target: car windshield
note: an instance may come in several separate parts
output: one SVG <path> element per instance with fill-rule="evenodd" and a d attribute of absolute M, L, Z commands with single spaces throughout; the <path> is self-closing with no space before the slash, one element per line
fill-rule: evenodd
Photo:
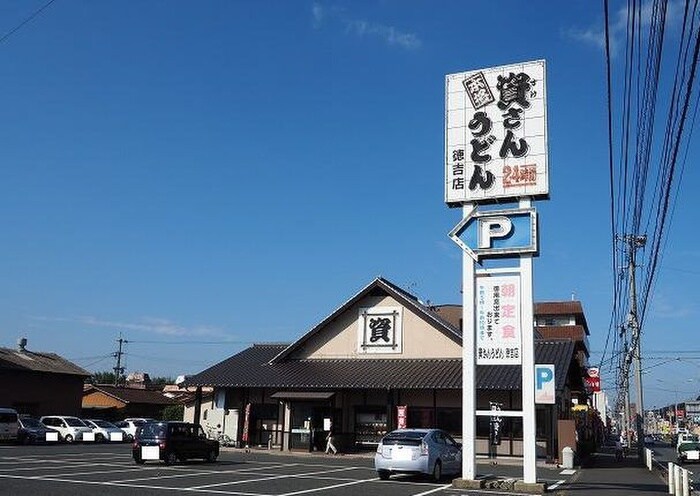
<path fill-rule="evenodd" d="M 382 441 L 383 444 L 396 444 L 417 446 L 421 444 L 422 441 L 426 434 L 425 432 L 407 431 L 396 431 L 388 434 Z"/>
<path fill-rule="evenodd" d="M 65 421 L 68 426 L 75 427 L 85 427 L 85 425 L 80 419 L 76 418 L 65 418 Z"/>
<path fill-rule="evenodd" d="M 162 424 L 150 423 L 141 423 L 144 424 L 140 428 L 137 436 L 141 438 L 164 438 L 166 431 L 166 426 Z"/>
<path fill-rule="evenodd" d="M 138 427 L 138 426 L 142 426 L 146 424 L 146 422 L 142 420 L 134 420 L 133 423 L 134 425 Z"/>
<path fill-rule="evenodd" d="M 41 428 L 45 427 L 44 425 L 37 420 L 32 418 L 22 418 L 21 417 L 20 422 L 24 428 Z"/>
<path fill-rule="evenodd" d="M 91 420 L 92 423 L 99 427 L 106 428 L 114 428 L 117 426 L 115 426 L 111 423 L 107 421 L 101 420 Z"/>
<path fill-rule="evenodd" d="M 685 442 L 687 443 L 683 443 L 678 447 L 679 451 L 700 451 L 700 443 L 694 442 Z"/>

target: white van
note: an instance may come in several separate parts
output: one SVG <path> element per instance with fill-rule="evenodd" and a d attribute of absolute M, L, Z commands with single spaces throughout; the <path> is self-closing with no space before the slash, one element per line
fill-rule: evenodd
<path fill-rule="evenodd" d="M 0 441 L 11 441 L 15 442 L 17 438 L 19 426 L 18 417 L 16 410 L 9 408 L 0 408 Z"/>
<path fill-rule="evenodd" d="M 92 429 L 87 426 L 82 420 L 76 417 L 66 416 L 44 416 L 40 418 L 40 422 L 44 424 L 48 427 L 58 431 L 61 440 L 68 443 L 79 441 L 89 440 L 94 441 L 94 435 Z"/>

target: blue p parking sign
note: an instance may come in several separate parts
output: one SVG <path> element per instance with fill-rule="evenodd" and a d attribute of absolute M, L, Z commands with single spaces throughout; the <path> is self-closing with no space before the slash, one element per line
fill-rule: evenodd
<path fill-rule="evenodd" d="M 535 364 L 535 404 L 554 404 L 556 395 L 555 369 L 553 364 Z"/>

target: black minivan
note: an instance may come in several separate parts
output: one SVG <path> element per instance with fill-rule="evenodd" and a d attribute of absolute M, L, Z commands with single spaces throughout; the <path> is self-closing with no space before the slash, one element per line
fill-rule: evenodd
<path fill-rule="evenodd" d="M 145 423 L 137 430 L 132 447 L 132 454 L 137 465 L 149 460 L 161 460 L 168 464 L 172 464 L 179 460 L 183 462 L 193 458 L 201 458 L 209 462 L 215 462 L 219 454 L 219 441 L 208 439 L 201 426 L 194 423 L 171 421 Z"/>

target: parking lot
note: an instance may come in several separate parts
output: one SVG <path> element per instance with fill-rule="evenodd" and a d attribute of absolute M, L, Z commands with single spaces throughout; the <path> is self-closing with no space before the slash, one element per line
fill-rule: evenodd
<path fill-rule="evenodd" d="M 163 495 L 186 492 L 251 496 L 293 496 L 298 495 L 347 496 L 361 493 L 365 495 L 418 496 L 440 493 L 452 495 L 468 493 L 452 489 L 449 479 L 441 483 L 433 483 L 418 477 L 394 477 L 388 481 L 380 481 L 373 468 L 372 458 L 368 456 L 282 455 L 260 452 L 246 453 L 239 450 L 223 451 L 216 464 L 194 461 L 167 466 L 158 461 L 136 466 L 131 457 L 130 444 L 78 445 L 63 445 L 43 446 L 0 446 L 0 478 L 4 493 L 19 495 L 122 495 L 126 494 Z M 551 483 L 557 483 L 558 471 L 547 475 Z M 517 473 L 521 468 L 511 467 Z"/>

